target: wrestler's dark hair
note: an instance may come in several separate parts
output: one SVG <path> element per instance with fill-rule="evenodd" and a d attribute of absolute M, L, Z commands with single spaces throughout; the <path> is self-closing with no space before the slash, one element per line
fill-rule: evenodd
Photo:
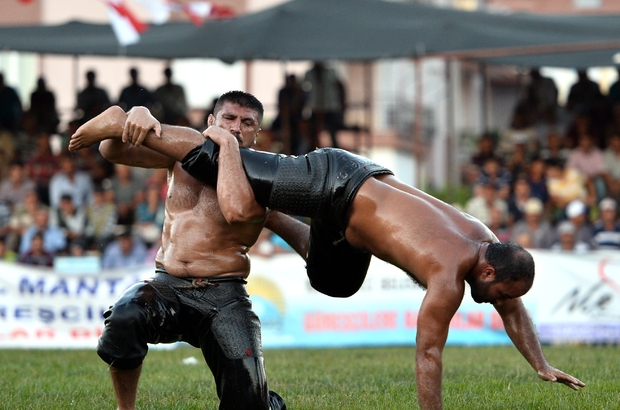
<path fill-rule="evenodd" d="M 500 282 L 509 281 L 517 281 L 524 280 L 531 285 L 533 281 L 535 273 L 535 266 L 533 258 L 530 253 L 521 246 L 517 244 L 509 242 L 503 243 L 491 243 L 487 249 L 485 255 L 486 261 L 495 268 L 496 274 L 496 281 Z"/>
<path fill-rule="evenodd" d="M 259 121 L 259 125 L 262 121 L 264 112 L 263 104 L 253 95 L 249 93 L 235 90 L 236 91 L 230 91 L 223 94 L 219 97 L 214 107 L 213 114 L 215 117 L 222 108 L 225 102 L 229 102 L 240 106 L 254 110 L 258 113 Z"/>

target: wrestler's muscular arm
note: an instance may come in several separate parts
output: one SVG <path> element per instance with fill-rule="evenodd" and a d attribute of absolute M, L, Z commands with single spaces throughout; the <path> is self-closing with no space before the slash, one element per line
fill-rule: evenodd
<path fill-rule="evenodd" d="M 464 293 L 464 283 L 455 281 L 454 278 L 445 280 L 448 276 L 437 272 L 432 275 L 427 287 L 427 291 L 418 314 L 416 342 L 416 381 L 419 404 L 422 410 L 436 410 L 442 408 L 442 354 L 448 335 L 450 321 L 456 312 L 462 300 Z"/>
<path fill-rule="evenodd" d="M 218 126 L 211 125 L 203 133 L 205 137 L 209 138 L 220 147 L 218 162 L 217 196 L 219 204 L 224 216 L 229 224 L 255 222 L 263 222 L 266 215 L 266 209 L 256 202 L 255 197 L 244 170 L 239 150 L 239 143 L 233 134 Z"/>
<path fill-rule="evenodd" d="M 277 211 L 270 211 L 266 219 L 265 227 L 278 235 L 286 242 L 305 260 L 307 260 L 310 232 L 310 226 L 292 217 Z"/>
<path fill-rule="evenodd" d="M 518 350 L 536 371 L 541 379 L 547 381 L 562 383 L 574 390 L 578 390 L 578 387 L 585 387 L 584 383 L 570 375 L 550 366 L 545 358 L 533 324 L 526 309 L 523 304 L 521 298 L 509 300 L 500 305 L 495 305 L 495 308 L 502 318 L 506 332 L 509 336 Z"/>

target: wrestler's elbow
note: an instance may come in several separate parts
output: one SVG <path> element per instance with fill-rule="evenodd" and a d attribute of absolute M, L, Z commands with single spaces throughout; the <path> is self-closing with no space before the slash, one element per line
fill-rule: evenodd
<path fill-rule="evenodd" d="M 228 207 L 225 209 L 223 209 L 223 215 L 227 222 L 231 225 L 249 223 L 260 222 L 265 220 L 266 214 L 266 209 L 257 204 L 254 204 L 250 206 L 234 207 Z"/>

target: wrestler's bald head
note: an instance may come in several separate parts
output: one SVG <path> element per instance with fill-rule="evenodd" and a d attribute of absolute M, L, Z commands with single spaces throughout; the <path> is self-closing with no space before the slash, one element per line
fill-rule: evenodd
<path fill-rule="evenodd" d="M 262 121 L 264 112 L 263 104 L 253 95 L 249 93 L 241 91 L 230 91 L 221 95 L 218 99 L 215 105 L 213 114 L 216 118 L 218 113 L 222 108 L 226 102 L 238 105 L 242 107 L 254 110 L 258 115 L 259 125 Z"/>

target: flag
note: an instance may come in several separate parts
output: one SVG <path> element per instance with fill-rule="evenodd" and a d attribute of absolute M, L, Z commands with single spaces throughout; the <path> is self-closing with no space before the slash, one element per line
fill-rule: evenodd
<path fill-rule="evenodd" d="M 140 36 L 141 33 L 147 30 L 148 26 L 135 17 L 126 6 L 123 0 L 104 0 L 107 5 L 107 9 L 111 24 L 118 41 L 121 46 L 126 46 L 139 42 Z"/>

